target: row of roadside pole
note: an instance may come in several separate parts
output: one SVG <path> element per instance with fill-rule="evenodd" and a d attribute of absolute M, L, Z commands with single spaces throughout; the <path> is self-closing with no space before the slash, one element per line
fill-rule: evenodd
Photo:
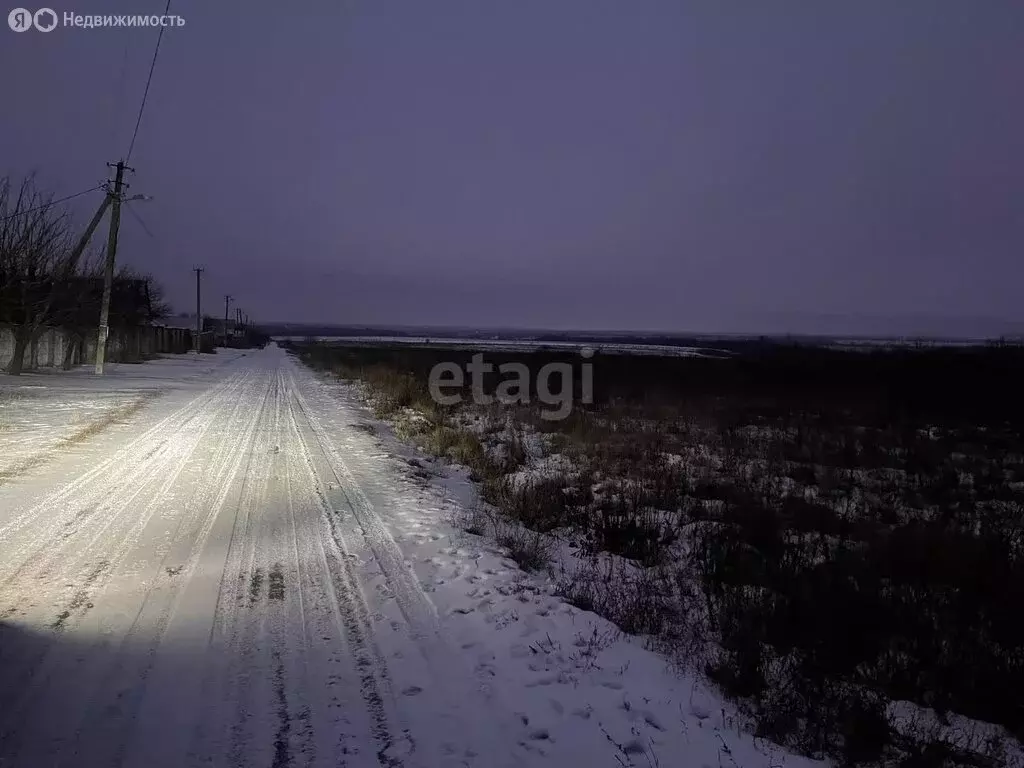
<path fill-rule="evenodd" d="M 109 334 L 109 315 L 120 220 L 120 209 L 123 202 L 152 199 L 144 195 L 136 195 L 129 198 L 125 197 L 125 189 L 131 186 L 124 182 L 124 171 L 133 171 L 122 160 L 114 164 L 109 162 L 107 166 L 115 169 L 115 179 L 106 186 L 106 194 L 96 213 L 72 253 L 68 269 L 72 272 L 108 208 L 111 212 L 104 270 L 104 284 L 99 323 L 95 365 L 95 373 L 100 376 L 104 374 L 106 345 Z M 199 354 L 203 327 L 201 303 L 201 277 L 206 268 L 198 266 L 192 268 L 196 275 L 196 330 L 193 349 Z M 223 336 L 225 347 L 229 342 L 229 313 L 232 296 L 226 294 Z M 248 315 L 236 307 L 236 328 L 247 328 L 249 323 Z"/>

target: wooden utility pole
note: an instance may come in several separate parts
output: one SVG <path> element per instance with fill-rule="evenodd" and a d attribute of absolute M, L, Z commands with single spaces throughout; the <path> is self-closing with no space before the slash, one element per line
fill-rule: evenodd
<path fill-rule="evenodd" d="M 225 298 L 224 332 L 224 346 L 227 348 L 229 344 L 228 339 L 228 326 L 229 308 L 229 304 L 232 298 L 231 296 L 226 294 L 224 298 Z"/>
<path fill-rule="evenodd" d="M 116 164 L 116 173 L 113 189 L 108 193 L 110 197 L 111 215 L 104 274 L 104 285 L 100 316 L 95 363 L 95 374 L 100 375 L 104 374 L 105 353 L 109 330 L 109 314 L 120 217 L 120 210 L 124 172 L 127 168 L 122 160 Z M 102 208 L 94 218 L 93 222 L 97 225 L 102 214 Z M 87 237 L 83 242 L 87 242 Z"/>
<path fill-rule="evenodd" d="M 196 274 L 196 311 L 197 315 L 196 324 L 196 335 L 194 344 L 195 352 L 199 355 L 201 348 L 202 319 L 201 308 L 201 275 L 205 268 L 197 266 L 192 269 Z"/>

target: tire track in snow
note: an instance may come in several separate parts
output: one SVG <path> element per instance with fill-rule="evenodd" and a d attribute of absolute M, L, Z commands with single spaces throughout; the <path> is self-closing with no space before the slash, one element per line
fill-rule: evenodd
<path fill-rule="evenodd" d="M 272 734 L 272 768 L 294 768 L 314 765 L 318 752 L 310 703 L 315 697 L 312 689 L 323 686 L 324 682 L 310 678 L 307 673 L 311 645 L 307 625 L 304 570 L 297 543 L 291 461 L 287 459 L 291 449 L 286 434 L 281 433 L 281 398 L 275 413 L 275 483 L 273 491 L 267 499 L 264 532 L 259 541 L 263 544 L 260 562 L 266 574 L 266 589 L 258 588 L 249 608 L 261 613 L 260 621 L 265 643 L 260 649 L 261 665 L 267 671 L 272 699 L 268 712 L 267 733 Z M 286 385 L 278 371 L 279 392 Z"/>
<path fill-rule="evenodd" d="M 245 579 L 250 579 L 247 601 L 233 603 L 234 619 L 227 651 L 237 663 L 226 693 L 232 701 L 231 718 L 227 723 L 231 736 L 228 748 L 228 759 L 231 765 L 241 767 L 274 760 L 277 750 L 273 736 L 279 706 L 277 686 L 281 681 L 282 669 L 270 643 L 268 598 L 271 557 L 266 550 L 272 518 L 281 511 L 274 505 L 279 503 L 279 468 L 282 383 L 279 373 L 274 374 L 274 404 L 269 436 L 257 474 L 261 481 L 258 494 L 248 500 L 250 506 L 237 583 L 242 588 L 237 596 L 245 598 Z"/>
<path fill-rule="evenodd" d="M 481 695 L 442 631 L 435 607 L 406 562 L 403 554 L 319 421 L 316 409 L 311 407 L 293 373 L 296 363 L 289 373 L 297 407 L 310 434 L 307 458 L 318 491 L 329 513 L 332 538 L 344 551 L 348 551 L 338 512 L 334 510 L 322 488 L 337 484 L 343 507 L 350 509 L 356 525 L 350 535 L 358 537 L 367 554 L 377 565 L 404 621 L 408 640 L 426 664 L 431 688 L 430 699 L 435 709 L 445 708 L 455 724 L 448 741 L 464 745 L 462 750 L 474 762 L 488 755 L 501 754 L 501 764 L 519 766 L 530 762 L 512 731 L 518 721 L 498 700 Z M 446 756 L 452 743 L 434 743 Z M 322 411 L 332 405 L 326 397 L 319 404 Z M 307 381 L 312 378 L 301 371 L 298 376 Z M 357 579 L 347 558 L 351 579 Z"/>
<path fill-rule="evenodd" d="M 257 475 L 262 483 L 258 495 L 249 499 L 250 509 L 240 562 L 239 586 L 244 586 L 246 578 L 258 580 L 254 583 L 250 580 L 249 599 L 240 605 L 234 602 L 234 623 L 228 648 L 236 663 L 227 692 L 232 701 L 232 718 L 227 722 L 231 734 L 228 757 L 230 764 L 240 768 L 256 763 L 270 762 L 276 753 L 273 736 L 276 716 L 279 706 L 275 683 L 279 682 L 281 672 L 272 652 L 268 628 L 268 608 L 265 597 L 269 589 L 270 558 L 265 550 L 273 516 L 280 512 L 273 507 L 279 488 L 280 420 L 281 416 L 282 382 L 279 373 L 275 372 L 274 381 L 275 399 L 268 443 Z"/>
<path fill-rule="evenodd" d="M 209 407 L 210 402 L 222 396 L 225 390 L 239 387 L 241 375 L 233 374 L 199 395 L 118 450 L 110 457 L 37 503 L 0 528 L 0 545 L 4 545 L 8 539 L 34 520 L 41 513 L 59 506 L 70 499 L 80 498 L 89 484 L 108 473 L 124 477 L 129 476 L 141 465 L 152 457 L 153 453 L 166 443 L 168 433 L 173 431 L 170 426 L 177 422 L 179 428 L 187 425 L 190 420 Z M 157 446 L 139 457 L 140 449 L 145 443 L 157 441 Z"/>
<path fill-rule="evenodd" d="M 0 764 L 95 767 L 205 765 L 275 768 L 412 768 L 514 764 L 504 730 L 487 721 L 493 711 L 472 690 L 453 651 L 443 641 L 436 612 L 369 499 L 363 494 L 322 426 L 330 398 L 306 393 L 307 382 L 283 353 L 256 354 L 162 422 L 165 432 L 151 429 L 128 445 L 135 447 L 46 498 L 58 506 L 24 511 L 5 529 L 21 560 L 12 567 L 19 585 L 29 576 L 74 575 L 75 587 L 68 595 L 57 643 L 22 696 L 0 688 L 0 720 L 10 699 L 19 699 L 11 739 L 0 741 Z M 378 568 L 397 600 L 383 605 L 368 590 L 366 566 Z M 52 552 L 30 548 L 45 543 L 37 533 L 59 521 L 69 533 Z M 114 504 L 93 512 L 82 503 L 103 498 L 115 493 Z M 249 601 L 250 580 L 257 569 L 264 577 Z M 412 689 L 415 681 L 422 696 L 395 696 Z M 474 749 L 443 751 L 475 741 Z M 397 620 L 388 628 L 385 611 Z"/>
<path fill-rule="evenodd" d="M 116 567 L 135 542 L 152 515 L 158 503 L 174 484 L 180 472 L 213 423 L 215 415 L 211 414 L 187 432 L 184 438 L 176 441 L 173 449 L 162 452 L 159 457 L 150 461 L 134 475 L 114 485 L 112 489 L 100 489 L 95 492 L 107 495 L 113 500 L 95 504 L 88 524 L 63 540 L 58 546 L 46 548 L 29 557 L 5 582 L 0 593 L 0 602 L 10 604 L 3 615 L 12 616 L 28 597 L 11 604 L 8 595 L 21 593 L 23 584 L 74 584 L 80 580 L 75 573 L 84 569 L 91 575 L 85 581 L 95 582 L 91 563 L 98 559 L 107 566 L 104 570 Z M 136 511 L 136 502 L 140 500 L 143 506 L 141 516 L 127 514 Z M 105 545 L 110 541 L 120 542 L 112 554 Z M 160 485 L 155 492 L 149 485 L 154 482 Z M 119 532 L 110 530 L 119 525 L 125 530 Z M 80 602 L 79 594 L 71 602 Z M 92 498 L 84 502 L 91 505 Z"/>
<path fill-rule="evenodd" d="M 512 716 L 480 697 L 450 647 L 443 641 L 434 609 L 371 504 L 347 469 L 339 472 L 332 467 L 329 438 L 318 427 L 308 405 L 302 410 L 305 400 L 292 377 L 294 427 L 302 436 L 306 462 L 329 529 L 325 537 L 340 553 L 343 577 L 359 596 L 363 620 L 381 668 L 386 669 L 361 585 L 367 564 L 356 571 L 357 558 L 347 538 L 352 536 L 369 563 L 376 563 L 399 609 L 398 622 L 392 622 L 391 648 L 395 651 L 401 684 L 393 685 L 389 671 L 386 678 L 389 703 L 395 701 L 393 689 L 428 692 L 415 706 L 403 699 L 404 707 L 399 707 L 397 717 L 402 718 L 405 708 L 419 709 L 420 732 L 411 734 L 423 753 L 410 756 L 419 765 L 470 765 L 489 758 L 489 765 L 523 765 L 526 758 L 507 726 L 514 723 Z M 386 536 L 393 548 L 388 561 L 401 564 L 390 568 L 377 557 L 381 543 L 367 532 L 371 516 L 376 519 L 376 530 Z M 358 524 L 355 531 L 348 531 L 341 513 L 347 507 Z M 351 502 L 353 498 L 363 498 L 364 506 L 358 512 Z M 419 600 L 429 603 L 413 610 L 408 609 Z"/>
<path fill-rule="evenodd" d="M 314 463 L 296 418 L 294 405 L 299 396 L 293 377 L 288 376 L 288 408 L 289 426 L 297 451 L 305 470 L 302 474 L 310 485 L 311 499 L 319 519 L 315 538 L 320 565 L 326 575 L 327 594 L 338 626 L 349 646 L 359 679 L 359 691 L 371 721 L 372 736 L 377 748 L 376 756 L 379 764 L 388 768 L 400 768 L 403 764 L 403 757 L 415 749 L 407 728 L 400 728 L 400 736 L 395 735 L 398 718 L 386 662 L 374 640 L 374 632 L 369 610 L 353 567 L 353 558 L 335 534 L 333 510 L 318 479 Z"/>
<path fill-rule="evenodd" d="M 194 762 L 211 761 L 216 765 L 226 764 L 231 750 L 230 735 L 245 718 L 249 695 L 249 670 L 253 661 L 253 643 L 242 604 L 250 590 L 248 581 L 257 558 L 258 537 L 271 474 L 272 450 L 277 444 L 276 426 L 280 404 L 281 379 L 275 372 L 271 389 L 270 404 L 264 408 L 250 456 L 245 468 L 242 491 L 227 547 L 225 567 L 221 577 L 202 688 L 201 722 L 192 739 L 190 759 Z"/>
<path fill-rule="evenodd" d="M 0 598 L 8 606 L 4 615 L 10 616 L 31 601 L 42 603 L 29 614 L 41 619 L 49 613 L 53 618 L 44 620 L 54 632 L 42 644 L 7 655 L 0 676 L 0 700 L 4 691 L 16 692 L 17 699 L 5 707 L 8 718 L 0 717 L 0 734 L 10 730 L 9 718 L 26 706 L 31 696 L 41 694 L 58 661 L 47 656 L 57 634 L 72 628 L 91 607 L 107 581 L 135 542 L 155 509 L 155 505 L 174 481 L 212 422 L 220 398 L 208 402 L 209 419 L 200 423 L 188 441 L 180 443 L 182 449 L 164 454 L 161 461 L 146 464 L 141 477 L 121 476 L 122 485 L 139 484 L 134 490 L 109 508 L 97 534 L 83 544 L 74 539 L 35 559 L 31 559 L 9 577 Z M 114 542 L 113 549 L 93 546 L 117 517 L 128 517 L 129 531 L 118 537 L 107 536 L 106 542 Z M 138 517 L 126 514 L 136 499 L 150 488 L 151 480 L 160 484 L 150 496 Z M 48 608 L 45 598 L 56 589 L 58 595 L 72 589 L 72 597 L 61 607 Z M 96 478 L 93 493 L 106 493 L 110 487 L 101 476 Z M 60 567 L 56 574 L 46 568 L 53 563 Z M 42 566 L 33 573 L 33 565 Z M 193 422 L 197 412 L 187 420 Z"/>
<path fill-rule="evenodd" d="M 290 433 L 282 429 L 287 380 L 277 372 L 272 428 L 264 429 L 247 472 L 247 485 L 240 504 L 222 582 L 211 655 L 232 659 L 231 663 L 213 673 L 205 683 L 203 725 L 194 741 L 191 756 L 195 763 L 241 766 L 274 764 L 291 766 L 342 765 L 362 768 L 379 765 L 374 755 L 358 752 L 358 745 L 372 744 L 370 724 L 360 697 L 351 698 L 359 683 L 328 589 L 329 572 L 316 550 L 321 535 L 319 506 L 309 502 L 308 477 L 292 457 L 299 451 Z M 270 573 L 280 576 L 281 593 L 270 594 Z"/>
<path fill-rule="evenodd" d="M 421 634 L 436 633 L 439 628 L 437 611 L 415 576 L 407 566 L 403 554 L 369 500 L 359 486 L 354 476 L 338 453 L 315 413 L 310 407 L 294 377 L 290 374 L 290 383 L 298 408 L 314 437 L 314 447 L 310 450 L 323 456 L 322 465 L 339 488 L 361 529 L 368 546 L 393 591 L 402 613 L 414 631 Z M 316 477 L 316 471 L 311 457 L 310 463 Z"/>
<path fill-rule="evenodd" d="M 222 555 L 210 554 L 222 544 L 228 544 L 235 524 L 225 525 L 228 498 L 238 491 L 232 517 L 236 516 L 244 485 L 241 469 L 251 455 L 259 425 L 274 387 L 269 377 L 261 374 L 254 382 L 251 393 L 237 401 L 224 431 L 230 436 L 220 442 L 212 463 L 214 469 L 212 482 L 207 481 L 196 505 L 195 533 L 179 538 L 178 545 L 168 552 L 168 556 L 188 550 L 183 569 L 184 578 L 172 580 L 176 588 L 166 589 L 162 599 L 152 601 L 153 593 L 147 596 L 152 603 L 149 620 L 141 610 L 139 626 L 156 625 L 152 646 L 154 663 L 144 668 L 143 677 L 147 684 L 141 695 L 134 719 L 135 734 L 126 754 L 128 765 L 177 766 L 183 763 L 190 746 L 189 738 L 182 738 L 173 742 L 170 749 L 155 747 L 165 727 L 182 734 L 197 732 L 199 724 L 197 713 L 202 700 L 203 677 L 210 662 L 214 623 L 219 597 L 219 588 L 211 590 L 195 583 L 203 558 L 213 558 L 205 567 L 213 569 L 219 587 L 227 561 L 227 551 Z M 191 648 L 200 672 L 183 679 L 177 673 L 177 665 L 156 653 L 170 636 L 180 648 Z M 218 524 L 224 527 L 219 537 L 213 534 Z M 181 562 L 183 558 L 175 557 L 172 562 Z M 175 703 L 168 711 L 168 702 Z"/>
<path fill-rule="evenodd" d="M 382 734 L 380 708 L 374 702 L 374 683 L 367 679 L 364 654 L 359 651 L 360 628 L 353 623 L 352 598 L 344 584 L 340 586 L 332 569 L 329 552 L 324 546 L 324 517 L 304 462 L 302 441 L 292 427 L 289 379 L 281 372 L 283 394 L 281 444 L 283 448 L 287 514 L 286 525 L 280 529 L 279 559 L 294 565 L 285 576 L 298 587 L 288 592 L 287 619 L 277 624 L 278 631 L 301 620 L 304 649 L 302 655 L 291 654 L 288 715 L 302 726 L 294 732 L 292 749 L 297 764 L 367 768 L 382 765 L 381 756 L 391 747 L 390 727 Z M 296 633 L 282 632 L 277 638 L 288 647 L 295 647 Z"/>
<path fill-rule="evenodd" d="M 213 468 L 214 481 L 223 483 L 219 501 L 222 501 L 230 482 L 225 482 L 225 471 L 231 458 L 244 448 L 246 430 L 237 428 L 244 426 L 245 408 L 245 385 L 252 376 L 238 377 L 233 386 L 224 388 L 212 399 L 207 398 L 203 410 L 187 416 L 186 422 L 199 421 L 200 426 L 198 439 L 191 443 L 190 450 L 172 453 L 177 461 L 169 467 L 162 464 L 154 470 L 167 471 L 156 490 L 152 485 L 146 487 L 152 492 L 143 513 L 135 522 L 127 539 L 114 539 L 120 543 L 112 554 L 111 560 L 117 562 L 134 545 L 156 507 L 164 497 L 166 491 L 178 478 L 191 457 L 196 444 L 205 436 L 216 419 L 227 419 L 226 433 L 230 435 L 239 434 L 243 436 L 237 441 L 223 440 Z M 95 684 L 100 699 L 93 707 L 81 707 L 77 713 L 93 726 L 107 724 L 112 715 L 116 715 L 133 696 L 123 694 L 138 694 L 141 689 L 136 678 L 120 691 L 121 697 L 112 695 L 110 681 L 122 669 L 121 660 L 130 657 L 136 670 L 141 662 L 144 671 L 148 669 L 147 662 L 151 665 L 162 630 L 168 622 L 157 620 L 152 644 L 147 652 L 140 654 L 137 647 L 132 647 L 132 653 L 123 653 L 124 649 L 132 645 L 147 607 L 154 603 L 154 594 L 161 585 L 157 580 L 156 591 L 151 580 L 143 595 L 142 603 L 135 615 L 135 619 L 116 645 L 117 649 L 107 646 L 110 652 L 101 657 L 110 663 L 105 665 L 98 659 L 90 666 L 88 678 Z M 205 507 L 210 518 L 215 517 L 218 510 L 216 503 L 210 511 L 208 493 L 202 493 L 192 499 L 188 508 L 182 513 L 177 532 L 181 534 L 183 517 L 195 516 Z M 54 673 L 59 672 L 62 662 L 66 672 L 73 671 L 74 660 L 58 654 L 46 658 L 48 672 Z M 47 682 L 52 674 L 43 674 L 36 684 L 29 687 L 26 693 L 43 698 L 47 692 Z M 191 573 L 186 573 L 186 577 L 177 580 L 176 586 L 164 591 L 171 600 L 187 585 Z M 38 707 L 32 708 L 30 699 L 14 709 L 27 713 L 38 712 Z M 99 624 L 90 621 L 93 625 L 87 635 L 99 635 L 101 628 Z M 110 735 L 109 744 L 119 744 L 118 733 L 116 727 Z M 111 703 L 112 698 L 115 708 L 100 706 L 104 701 Z M 201 535 L 194 548 L 201 548 L 203 541 Z M 76 737 L 81 738 L 83 729 L 79 728 Z M 63 723 L 61 727 L 66 730 L 71 723 Z M 133 573 L 123 574 L 133 581 Z M 237 473 L 239 461 L 235 462 L 234 472 Z M 102 596 L 102 591 L 95 598 L 98 602 Z M 126 508 L 134 496 L 125 501 Z M 243 396 L 235 397 L 239 393 Z"/>
<path fill-rule="evenodd" d="M 275 692 L 278 702 L 278 728 L 275 740 L 274 768 L 293 768 L 300 763 L 304 766 L 313 766 L 316 760 L 318 748 L 311 707 L 304 694 L 309 687 L 309 654 L 310 640 L 306 607 L 307 571 L 303 554 L 300 549 L 295 505 L 293 462 L 289 459 L 293 447 L 284 439 L 285 450 L 284 470 L 286 515 L 277 529 L 273 546 L 278 561 L 287 561 L 287 573 L 281 573 L 281 608 L 271 619 L 271 624 L 276 665 Z M 275 599 L 273 585 L 268 585 L 268 599 Z M 285 592 L 285 580 L 293 587 Z M 278 370 L 278 380 L 285 385 Z"/>
<path fill-rule="evenodd" d="M 22 602 L 25 594 L 20 585 L 30 581 L 23 577 L 27 571 L 36 570 L 34 583 L 61 578 L 44 570 L 56 564 L 65 576 L 83 551 L 79 538 L 84 530 L 99 528 L 99 534 L 144 490 L 146 483 L 182 461 L 196 447 L 215 417 L 219 403 L 228 401 L 244 386 L 245 376 L 236 375 L 208 391 L 160 422 L 109 459 L 31 507 L 0 532 L 0 546 L 4 547 L 5 557 L 0 566 L 0 606 L 5 606 L 2 616 L 13 613 L 8 595 L 21 593 L 15 604 Z M 44 514 L 48 516 L 46 524 L 35 526 L 23 542 L 7 542 L 10 538 Z M 179 436 L 173 442 L 167 434 Z"/>
<path fill-rule="evenodd" d="M 273 764 L 293 766 L 334 765 L 371 766 L 352 750 L 354 744 L 371 743 L 369 724 L 358 702 L 348 697 L 357 684 L 342 638 L 333 625 L 325 584 L 328 577 L 308 551 L 309 531 L 298 531 L 304 520 L 293 521 L 304 507 L 293 508 L 292 467 L 287 458 L 294 451 L 282 429 L 286 381 L 279 372 L 271 372 L 274 382 L 272 404 L 265 412 L 249 464 L 222 576 L 209 654 L 211 661 L 203 686 L 202 722 L 193 737 L 189 759 L 194 764 L 244 766 Z M 270 595 L 269 573 L 280 574 L 282 594 Z"/>

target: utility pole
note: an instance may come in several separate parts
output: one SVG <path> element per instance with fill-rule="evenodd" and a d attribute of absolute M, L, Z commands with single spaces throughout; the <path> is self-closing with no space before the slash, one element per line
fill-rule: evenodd
<path fill-rule="evenodd" d="M 73 273 L 76 267 L 79 259 L 87 246 L 93 234 L 110 204 L 113 196 L 108 192 L 104 197 L 102 202 L 93 218 L 69 257 L 67 270 L 69 275 Z"/>
<path fill-rule="evenodd" d="M 224 346 L 228 347 L 229 344 L 228 339 L 228 328 L 229 306 L 232 296 L 227 294 L 224 296 L 225 300 L 224 331 Z"/>
<path fill-rule="evenodd" d="M 105 351 L 109 330 L 108 323 L 119 226 L 124 170 L 134 170 L 126 167 L 123 161 L 116 163 L 116 172 L 113 190 L 108 193 L 110 197 L 111 214 L 104 274 L 104 285 L 99 324 L 95 365 L 95 373 L 100 376 L 104 374 Z M 102 208 L 94 218 L 91 227 L 98 225 L 102 212 Z M 80 244 L 83 250 L 87 237 Z"/>
<path fill-rule="evenodd" d="M 195 352 L 199 355 L 201 347 L 202 320 L 201 307 L 201 275 L 205 268 L 197 266 L 192 269 L 196 274 L 196 310 L 197 314 L 196 325 L 196 335 L 194 344 Z"/>

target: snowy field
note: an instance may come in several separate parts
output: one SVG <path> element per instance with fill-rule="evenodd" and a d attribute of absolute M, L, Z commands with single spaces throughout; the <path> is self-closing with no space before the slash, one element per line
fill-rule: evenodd
<path fill-rule="evenodd" d="M 374 346 L 403 345 L 461 350 L 474 350 L 500 352 L 527 352 L 540 349 L 561 350 L 588 350 L 608 354 L 647 355 L 674 357 L 722 357 L 736 354 L 729 350 L 716 348 L 653 344 L 619 343 L 593 343 L 573 341 L 545 341 L 497 339 L 477 339 L 430 337 L 368 336 L 317 336 L 315 340 L 339 346 Z M 903 338 L 843 338 L 796 336 L 792 339 L 801 343 L 852 351 L 873 351 L 903 347 L 924 348 L 977 347 L 991 343 L 988 339 L 938 339 L 907 337 Z M 305 336 L 277 336 L 278 341 L 302 342 L 310 338 Z M 755 336 L 720 337 L 727 341 L 755 341 Z M 1024 337 L 1013 337 L 1007 343 L 1018 344 L 1024 343 Z M 781 335 L 767 337 L 776 341 L 785 341 L 787 337 Z"/>
<path fill-rule="evenodd" d="M 5 418 L 0 454 L 43 457 L 0 483 L 0 766 L 431 766 L 801 766 L 813 764 L 741 732 L 730 706 L 694 679 L 674 674 L 663 661 L 598 617 L 562 603 L 541 577 L 527 576 L 485 539 L 457 532 L 448 522 L 473 495 L 465 479 L 419 455 L 396 441 L 342 385 L 323 381 L 272 345 L 266 349 L 117 366 L 102 380 L 87 371 L 1 378 Z M 141 405 L 55 451 L 75 413 L 86 422 L 141 398 Z"/>
<path fill-rule="evenodd" d="M 315 337 L 319 341 L 341 346 L 360 346 L 367 345 L 376 346 L 398 344 L 458 350 L 521 351 L 527 352 L 540 349 L 563 350 L 587 350 L 599 353 L 696 357 L 718 357 L 733 354 L 726 350 L 699 347 L 647 344 L 613 343 L 589 343 L 570 341 L 543 341 L 496 339 L 468 339 L 432 337 L 355 336 L 331 337 Z M 305 341 L 307 337 L 275 337 L 281 341 Z"/>

